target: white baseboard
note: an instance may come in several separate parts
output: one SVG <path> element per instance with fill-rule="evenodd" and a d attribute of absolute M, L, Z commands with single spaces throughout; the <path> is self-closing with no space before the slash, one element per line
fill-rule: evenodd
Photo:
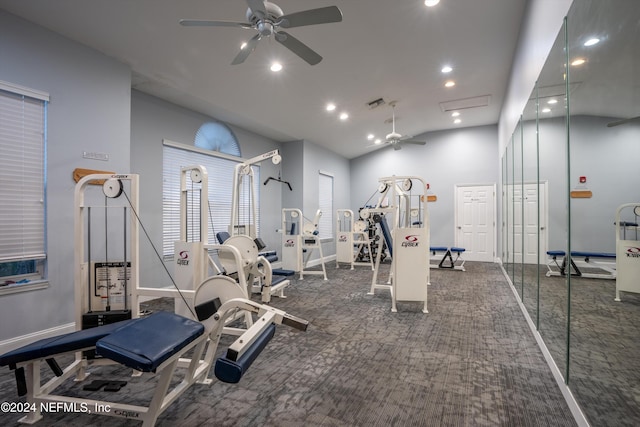
<path fill-rule="evenodd" d="M 536 329 L 535 325 L 521 299 L 509 276 L 501 264 L 502 271 L 509 284 L 519 306 L 529 326 L 558 385 L 572 413 L 576 422 L 579 427 L 589 427 L 589 423 L 568 386 L 565 382 L 561 372 L 550 353 L 541 335 Z"/>

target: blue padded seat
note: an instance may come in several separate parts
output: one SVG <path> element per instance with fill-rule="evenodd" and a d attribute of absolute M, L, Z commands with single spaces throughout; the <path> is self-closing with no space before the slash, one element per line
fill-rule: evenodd
<path fill-rule="evenodd" d="M 114 333 L 103 338 L 96 343 L 96 353 L 103 356 L 137 370 L 145 372 L 152 372 L 165 361 L 204 333 L 204 327 L 201 323 L 173 313 L 165 312 L 158 312 L 118 329 Z"/>
<path fill-rule="evenodd" d="M 441 246 L 431 246 L 430 249 L 430 251 L 435 252 L 445 252 L 449 249 L 447 247 Z"/>
<path fill-rule="evenodd" d="M 215 375 L 220 381 L 228 383 L 238 383 L 243 374 L 248 370 L 251 365 L 275 334 L 275 324 L 269 325 L 238 360 L 232 360 L 228 358 L 217 358 L 214 370 Z"/>
<path fill-rule="evenodd" d="M 42 339 L 22 347 L 6 353 L 0 356 L 0 366 L 10 365 L 14 366 L 18 363 L 50 357 L 62 353 L 75 351 L 95 346 L 96 342 L 100 339 L 132 323 L 139 321 L 141 319 L 131 319 L 82 330 L 54 337 Z"/>
<path fill-rule="evenodd" d="M 273 275 L 282 276 L 291 276 L 295 274 L 295 271 L 291 270 L 283 269 L 273 269 L 272 272 Z"/>
<path fill-rule="evenodd" d="M 566 252 L 561 250 L 549 250 L 551 251 L 547 251 L 547 255 L 557 257 L 555 256 L 560 256 L 564 257 L 566 254 Z"/>
<path fill-rule="evenodd" d="M 571 251 L 571 255 L 574 256 L 588 257 L 601 258 L 616 258 L 616 254 L 615 253 L 593 252 L 575 251 Z"/>
<path fill-rule="evenodd" d="M 455 247 L 451 247 L 451 252 L 460 253 L 465 252 L 466 249 L 465 248 Z"/>

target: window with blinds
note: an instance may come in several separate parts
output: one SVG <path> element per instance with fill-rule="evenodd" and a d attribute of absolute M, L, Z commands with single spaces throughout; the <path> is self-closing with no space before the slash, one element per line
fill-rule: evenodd
<path fill-rule="evenodd" d="M 208 185 L 209 244 L 217 244 L 215 234 L 222 231 L 228 232 L 231 218 L 234 170 L 239 161 L 232 157 L 190 146 L 165 141 L 163 148 L 163 257 L 173 257 L 174 242 L 180 240 L 180 175 L 182 167 L 200 165 L 205 167 L 209 176 Z M 243 179 L 237 217 L 240 224 L 253 224 L 259 236 L 260 215 L 259 210 L 260 170 L 258 166 L 253 166 L 256 210 L 257 218 L 252 218 L 250 206 L 250 190 L 248 176 Z M 188 241 L 200 241 L 199 223 L 200 196 L 198 191 L 188 191 L 186 205 L 186 232 Z M 187 176 L 187 190 L 191 187 L 190 177 Z"/>
<path fill-rule="evenodd" d="M 334 215 L 333 202 L 333 183 L 334 179 L 332 175 L 324 172 L 319 172 L 319 208 L 322 213 L 319 223 L 318 229 L 320 238 L 323 239 L 333 239 L 334 235 L 333 220 Z"/>
<path fill-rule="evenodd" d="M 0 284 L 17 284 L 30 283 L 44 278 L 46 254 L 45 227 L 46 215 L 45 190 L 46 164 L 46 123 L 48 94 L 42 92 L 0 81 Z"/>

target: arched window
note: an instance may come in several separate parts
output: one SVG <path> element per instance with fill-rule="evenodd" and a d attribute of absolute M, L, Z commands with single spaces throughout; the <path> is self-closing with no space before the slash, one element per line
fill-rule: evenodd
<path fill-rule="evenodd" d="M 195 146 L 201 148 L 219 152 L 235 156 L 241 157 L 241 153 L 237 138 L 231 129 L 225 124 L 217 122 L 207 122 L 200 126 L 200 127 L 196 133 L 194 142 Z"/>

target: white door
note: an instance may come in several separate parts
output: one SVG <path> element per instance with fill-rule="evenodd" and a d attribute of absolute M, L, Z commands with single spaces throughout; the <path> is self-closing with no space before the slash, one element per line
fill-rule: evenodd
<path fill-rule="evenodd" d="M 464 260 L 493 262 L 495 257 L 495 185 L 479 185 L 477 186 L 456 186 L 456 245 L 465 249 Z"/>
<path fill-rule="evenodd" d="M 538 187 L 536 183 L 526 183 L 522 185 L 508 186 L 508 191 L 513 191 L 513 207 L 509 211 L 509 228 L 513 227 L 513 248 L 514 262 L 521 263 L 523 259 L 523 249 L 524 251 L 524 263 L 529 264 L 544 263 L 546 258 L 547 245 L 546 222 L 546 183 L 540 183 L 538 195 Z M 540 231 L 540 255 L 536 262 L 536 254 L 538 250 L 537 239 L 539 229 Z M 540 216 L 538 225 L 538 201 L 540 201 Z"/>

